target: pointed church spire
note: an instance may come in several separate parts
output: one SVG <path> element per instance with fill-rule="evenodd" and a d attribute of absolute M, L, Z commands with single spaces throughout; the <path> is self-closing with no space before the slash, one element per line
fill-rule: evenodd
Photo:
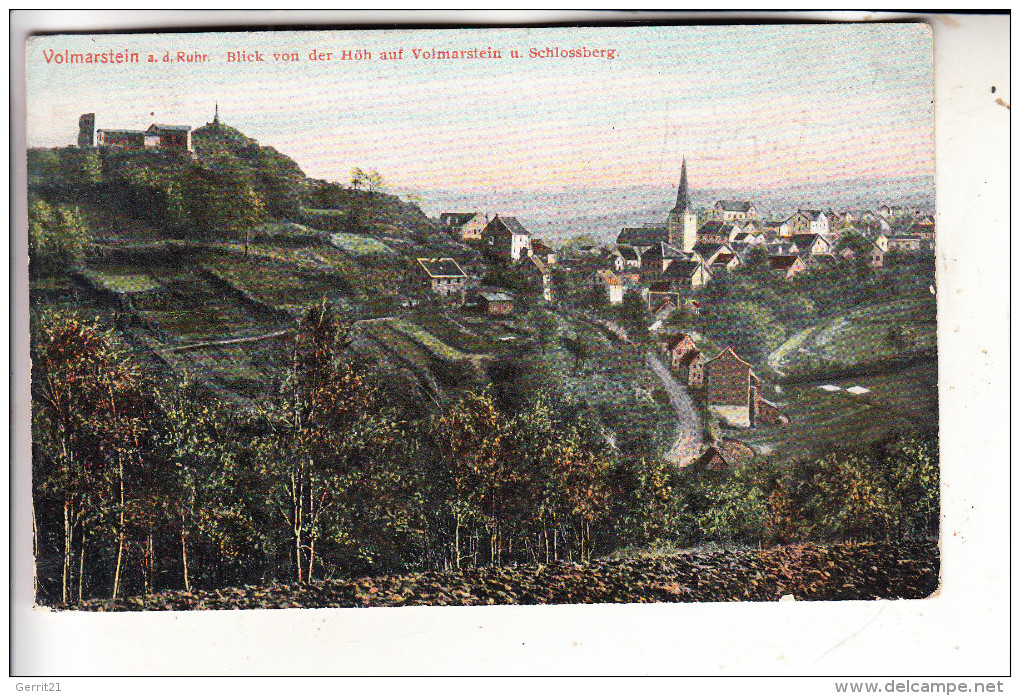
<path fill-rule="evenodd" d="M 682 161 L 681 178 L 678 190 L 676 205 L 674 210 L 685 211 L 689 209 L 690 205 L 690 200 L 688 192 L 688 186 L 685 156 Z"/>
<path fill-rule="evenodd" d="M 218 109 L 218 102 L 216 102 L 215 105 L 214 121 L 212 122 L 215 124 L 219 124 Z"/>

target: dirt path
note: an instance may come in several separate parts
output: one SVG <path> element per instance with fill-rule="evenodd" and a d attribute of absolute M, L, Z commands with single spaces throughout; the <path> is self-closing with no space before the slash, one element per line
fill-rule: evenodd
<path fill-rule="evenodd" d="M 672 405 L 677 415 L 677 433 L 675 441 L 666 456 L 671 461 L 683 467 L 700 454 L 702 446 L 702 432 L 700 418 L 691 398 L 686 389 L 671 375 L 669 371 L 656 356 L 649 352 L 646 356 L 646 362 L 659 379 L 669 396 Z"/>

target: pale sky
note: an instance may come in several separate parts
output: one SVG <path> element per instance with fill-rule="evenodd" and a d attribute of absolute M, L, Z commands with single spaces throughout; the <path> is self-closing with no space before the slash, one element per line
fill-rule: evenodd
<path fill-rule="evenodd" d="M 861 25 L 489 29 L 51 36 L 30 38 L 27 53 L 27 145 L 56 146 L 76 143 L 78 115 L 95 111 L 98 128 L 144 128 L 153 122 L 199 126 L 211 120 L 217 100 L 222 121 L 294 158 L 309 176 L 345 182 L 353 166 L 378 170 L 394 189 L 447 189 L 471 191 L 596 186 L 676 186 L 683 155 L 697 173 L 696 186 L 743 189 L 837 179 L 928 174 L 934 172 L 931 33 L 924 24 Z M 69 52 L 138 51 L 140 64 L 78 65 L 47 63 L 46 54 Z M 411 49 L 440 50 L 500 49 L 502 59 L 446 60 L 414 59 Z M 615 49 L 616 58 L 529 58 L 529 48 Z M 160 60 L 165 51 L 208 54 L 208 62 L 168 64 Z M 258 50 L 267 62 L 227 62 L 227 52 Z M 372 60 L 337 61 L 343 49 L 371 51 Z M 271 53 L 298 51 L 299 62 L 276 62 Z M 307 60 L 312 49 L 334 52 L 331 62 Z M 403 60 L 380 60 L 379 52 L 403 50 Z"/>

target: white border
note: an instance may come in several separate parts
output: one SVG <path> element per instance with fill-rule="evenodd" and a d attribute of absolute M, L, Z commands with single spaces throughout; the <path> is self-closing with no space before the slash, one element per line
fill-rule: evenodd
<path fill-rule="evenodd" d="M 23 235 L 12 235 L 14 405 L 12 411 L 13 569 L 12 674 L 45 675 L 460 674 L 931 675 L 1007 674 L 1009 667 L 1008 418 L 1004 375 L 1009 372 L 1007 311 L 1008 177 L 1009 112 L 994 99 L 1009 101 L 1009 17 L 957 16 L 928 18 L 935 37 L 939 304 L 940 386 L 945 521 L 943 539 L 944 584 L 939 597 L 919 602 L 431 608 L 127 614 L 55 614 L 31 609 L 30 496 L 23 465 L 28 437 L 27 288 Z M 298 13 L 106 13 L 72 12 L 12 16 L 12 90 L 23 90 L 23 30 L 27 25 L 86 30 L 192 25 L 397 21 L 397 15 Z M 498 13 L 494 15 L 435 12 L 410 16 L 413 23 L 444 21 L 489 23 L 610 19 L 608 13 Z M 24 230 L 24 97 L 12 101 L 14 230 Z M 783 682 L 785 694 L 808 682 Z M 102 683 L 102 693 L 127 682 Z M 799 16 L 833 18 L 831 12 Z M 823 683 L 816 692 L 835 692 Z"/>

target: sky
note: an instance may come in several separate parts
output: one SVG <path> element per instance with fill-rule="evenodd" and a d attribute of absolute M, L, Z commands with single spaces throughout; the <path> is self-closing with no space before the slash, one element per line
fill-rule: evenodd
<path fill-rule="evenodd" d="M 353 166 L 378 170 L 393 190 L 507 191 L 512 190 L 677 185 L 681 159 L 686 156 L 695 186 L 748 189 L 832 180 L 933 174 L 932 35 L 924 24 L 400 30 L 311 32 L 59 35 L 30 38 L 26 54 L 27 145 L 60 146 L 76 143 L 78 115 L 95 111 L 97 128 L 143 129 L 153 122 L 199 126 L 211 120 L 217 102 L 221 121 L 297 160 L 308 176 L 346 182 Z M 139 52 L 139 64 L 73 65 L 45 57 L 65 52 Z M 416 59 L 411 50 L 500 50 L 499 59 Z M 614 58 L 531 58 L 530 49 L 613 49 Z M 205 63 L 163 63 L 165 51 L 205 54 Z M 261 52 L 264 62 L 227 62 L 228 52 Z M 370 60 L 339 60 L 343 50 L 370 52 Z M 333 53 L 332 61 L 308 60 L 312 50 Z M 299 61 L 276 61 L 272 53 L 298 53 Z M 402 51 L 403 59 L 381 59 L 380 53 Z"/>

